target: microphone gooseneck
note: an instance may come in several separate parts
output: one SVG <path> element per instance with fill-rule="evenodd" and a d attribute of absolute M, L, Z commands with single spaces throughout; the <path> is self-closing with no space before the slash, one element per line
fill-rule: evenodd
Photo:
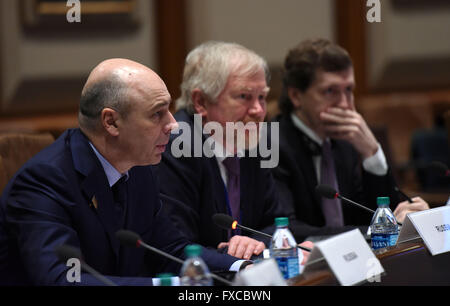
<path fill-rule="evenodd" d="M 133 247 L 137 248 L 142 247 L 161 256 L 169 259 L 183 265 L 184 261 L 178 258 L 160 250 L 147 244 L 143 241 L 138 234 L 132 231 L 128 230 L 119 230 L 115 234 L 120 243 L 126 246 Z M 232 283 L 219 276 L 215 274 L 210 272 L 211 277 L 229 286 L 232 286 Z"/>
<path fill-rule="evenodd" d="M 342 200 L 344 202 L 348 203 L 365 210 L 373 214 L 375 213 L 375 211 L 363 205 L 353 201 L 340 195 L 334 188 L 328 185 L 317 185 L 315 189 L 318 195 L 329 198 L 338 198 Z M 398 226 L 403 224 L 397 221 Z"/>

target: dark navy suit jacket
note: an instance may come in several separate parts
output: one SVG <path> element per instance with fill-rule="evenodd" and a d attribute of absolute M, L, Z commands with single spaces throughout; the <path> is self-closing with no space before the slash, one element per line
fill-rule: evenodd
<path fill-rule="evenodd" d="M 321 197 L 315 193 L 315 187 L 319 184 L 313 162 L 313 151 L 302 133 L 293 123 L 289 115 L 280 115 L 273 120 L 279 122 L 280 136 L 280 158 L 279 165 L 273 171 L 280 197 L 280 201 L 284 209 L 291 212 L 299 222 L 295 223 L 296 228 L 292 229 L 297 236 L 331 235 L 350 230 L 356 226 L 363 226 L 367 229 L 372 217 L 367 211 L 342 203 L 344 222 L 345 227 L 333 227 L 325 226 L 325 219 L 321 207 Z M 381 196 L 390 196 L 392 211 L 398 201 L 398 197 L 394 189 L 395 183 L 390 170 L 385 176 L 377 176 L 364 171 L 361 164 L 359 155 L 348 141 L 332 140 L 332 148 L 340 194 L 375 210 L 376 206 L 376 197 Z"/>
<path fill-rule="evenodd" d="M 182 232 L 191 240 L 206 246 L 216 248 L 219 243 L 228 241 L 227 231 L 220 228 L 213 222 L 212 216 L 217 213 L 228 214 L 227 201 L 227 192 L 215 157 L 193 157 L 194 150 L 193 145 L 194 130 L 193 125 L 193 116 L 181 109 L 175 115 L 175 119 L 179 122 L 187 122 L 191 129 L 191 143 L 187 143 L 192 157 L 181 157 L 177 158 L 172 155 L 170 148 L 174 140 L 178 135 L 172 133 L 168 149 L 163 155 L 162 161 L 158 166 L 158 177 L 161 184 L 161 193 L 167 194 L 178 200 L 164 202 L 164 208 Z M 240 190 L 241 224 L 248 227 L 273 233 L 274 218 L 283 214 L 280 208 L 273 178 L 270 169 L 260 168 L 260 157 L 248 157 L 248 151 L 246 157 L 240 158 L 240 171 L 241 175 Z M 270 240 L 245 232 L 240 234 L 251 236 L 256 239 L 264 241 L 268 248 Z"/>
<path fill-rule="evenodd" d="M 40 285 L 69 284 L 66 279 L 67 266 L 58 260 L 54 250 L 59 245 L 68 244 L 79 248 L 88 264 L 120 285 L 151 285 L 151 276 L 164 271 L 178 273 L 181 266 L 141 249 L 122 247 L 115 237 L 115 232 L 121 228 L 114 207 L 113 195 L 102 166 L 89 145 L 88 140 L 80 130 L 74 129 L 67 131 L 52 144 L 34 157 L 21 168 L 5 189 L 0 201 L 0 284 L 33 284 Z M 183 249 L 189 242 L 179 232 L 162 212 L 158 189 L 150 166 L 130 168 L 127 184 L 128 195 L 126 219 L 124 228 L 137 232 L 144 241 L 177 257 L 183 258 Z M 236 258 L 204 249 L 203 257 L 211 270 L 228 270 Z M 81 274 L 81 285 L 101 284 L 95 279 L 86 274 Z M 98 210 L 93 206 L 94 202 L 98 204 Z"/>

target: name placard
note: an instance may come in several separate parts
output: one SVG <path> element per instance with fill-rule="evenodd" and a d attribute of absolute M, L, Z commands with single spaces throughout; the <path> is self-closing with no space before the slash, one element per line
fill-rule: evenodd
<path fill-rule="evenodd" d="M 421 237 L 432 256 L 450 251 L 450 206 L 444 206 L 418 212 L 407 214 L 398 238 L 398 243 L 404 242 Z"/>
<path fill-rule="evenodd" d="M 361 233 L 358 229 L 340 234 L 326 240 L 316 243 L 305 266 L 304 273 L 310 269 L 314 269 L 312 263 L 316 262 L 322 257 L 325 259 L 340 284 L 345 286 L 354 285 L 367 281 L 379 281 L 379 276 L 385 272 L 378 259 L 377 259 Z"/>

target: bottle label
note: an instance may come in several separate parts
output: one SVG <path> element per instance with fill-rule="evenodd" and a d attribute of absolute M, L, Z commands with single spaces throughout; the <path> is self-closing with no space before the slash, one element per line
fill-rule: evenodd
<path fill-rule="evenodd" d="M 371 243 L 372 249 L 387 248 L 385 247 L 395 246 L 397 241 L 398 235 L 399 234 L 380 234 L 378 233 L 374 234 L 374 232 L 371 236 Z"/>
<path fill-rule="evenodd" d="M 298 258 L 296 257 L 277 257 L 274 259 L 276 259 L 278 266 L 285 280 L 293 277 L 299 274 L 299 265 Z"/>

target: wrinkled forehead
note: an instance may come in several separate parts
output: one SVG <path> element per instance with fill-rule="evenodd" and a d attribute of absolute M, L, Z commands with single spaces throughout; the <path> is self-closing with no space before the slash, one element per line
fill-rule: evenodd
<path fill-rule="evenodd" d="M 139 78 L 130 82 L 129 91 L 130 97 L 138 102 L 138 104 L 147 109 L 150 108 L 164 106 L 168 106 L 171 102 L 171 97 L 164 82 L 156 74 L 156 77 L 150 76 Z"/>
<path fill-rule="evenodd" d="M 240 71 L 236 71 L 230 74 L 227 81 L 226 88 L 237 91 L 256 92 L 266 94 L 268 93 L 270 89 L 267 85 L 264 69 L 260 69 L 255 71 L 251 73 L 243 73 Z"/>

